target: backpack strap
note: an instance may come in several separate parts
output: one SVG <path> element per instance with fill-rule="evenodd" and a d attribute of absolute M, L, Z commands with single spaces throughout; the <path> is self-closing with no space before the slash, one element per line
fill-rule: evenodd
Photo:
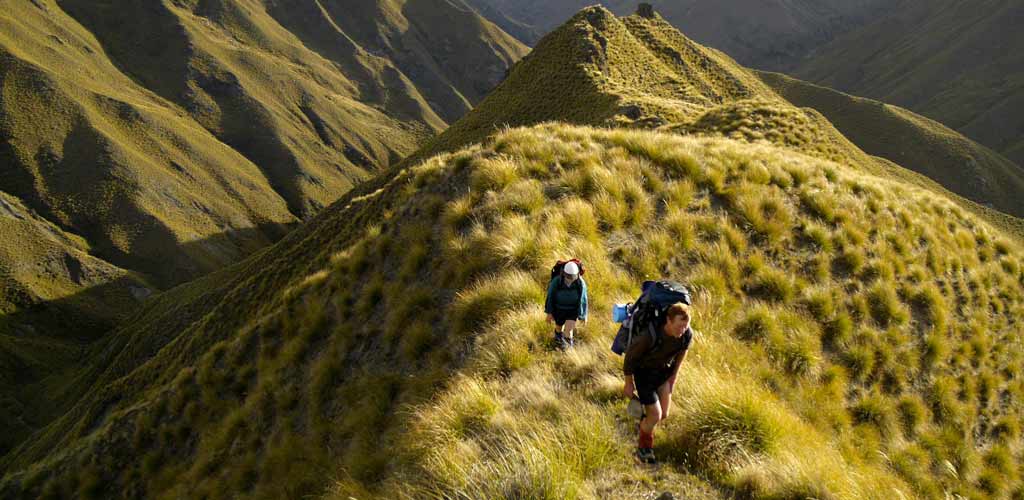
<path fill-rule="evenodd" d="M 656 348 L 660 342 L 661 337 L 657 332 L 654 322 L 649 321 L 643 326 L 638 326 L 635 322 L 631 322 L 628 332 L 626 342 L 627 347 L 632 344 L 632 338 L 634 335 L 634 331 L 638 328 L 644 328 L 646 325 L 646 334 L 650 336 L 652 340 L 652 344 L 651 349 Z"/>
<path fill-rule="evenodd" d="M 652 349 L 656 348 L 660 342 L 661 336 L 657 330 L 658 330 L 653 321 L 650 322 L 648 322 L 648 335 L 650 335 L 652 339 Z"/>

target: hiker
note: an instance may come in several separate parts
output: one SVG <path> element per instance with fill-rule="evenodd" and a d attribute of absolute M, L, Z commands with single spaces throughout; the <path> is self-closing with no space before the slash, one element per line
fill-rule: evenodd
<path fill-rule="evenodd" d="M 552 269 L 552 278 L 549 284 L 545 304 L 545 311 L 547 315 L 547 323 L 555 323 L 554 336 L 555 347 L 564 350 L 574 346 L 574 331 L 578 320 L 585 323 L 588 309 L 587 300 L 587 286 L 582 276 L 583 272 L 581 261 L 574 259 L 567 261 L 559 261 Z"/>
<path fill-rule="evenodd" d="M 678 372 L 692 340 L 693 333 L 690 327 L 690 309 L 686 303 L 678 302 L 669 306 L 661 316 L 639 327 L 640 331 L 629 343 L 625 353 L 623 368 L 625 379 L 623 393 L 628 398 L 637 397 L 643 408 L 643 417 L 638 426 L 639 433 L 637 457 L 641 462 L 651 464 L 656 462 L 653 450 L 654 430 L 657 424 L 669 415 L 671 396 Z"/>

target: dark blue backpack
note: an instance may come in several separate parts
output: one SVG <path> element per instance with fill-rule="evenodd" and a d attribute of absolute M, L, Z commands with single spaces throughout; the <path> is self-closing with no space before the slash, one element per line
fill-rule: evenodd
<path fill-rule="evenodd" d="M 656 329 L 649 326 L 660 324 L 667 309 L 675 303 L 691 304 L 691 297 L 687 288 L 683 285 L 673 281 L 665 280 L 661 281 L 644 281 L 641 296 L 633 303 L 627 305 L 627 317 L 620 328 L 611 346 L 611 350 L 616 354 L 621 355 L 626 351 L 633 340 L 642 329 L 650 334 L 654 335 L 655 344 L 659 339 Z"/>

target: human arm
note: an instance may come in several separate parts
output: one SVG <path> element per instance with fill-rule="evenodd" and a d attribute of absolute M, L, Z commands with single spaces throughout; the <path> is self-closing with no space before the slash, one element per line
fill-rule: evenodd
<path fill-rule="evenodd" d="M 634 332 L 632 341 L 625 352 L 623 364 L 623 371 L 625 376 L 632 376 L 638 368 L 642 356 L 652 345 L 652 339 L 647 335 L 642 332 Z"/>
<path fill-rule="evenodd" d="M 649 336 L 638 333 L 639 337 L 635 338 L 628 348 L 625 354 L 623 364 L 623 369 L 625 381 L 623 392 L 626 397 L 632 397 L 635 390 L 634 375 L 635 371 L 638 367 L 641 356 L 651 347 L 651 340 Z"/>
<path fill-rule="evenodd" d="M 580 280 L 581 284 L 581 294 L 579 310 L 578 314 L 578 318 L 585 323 L 587 318 L 588 312 L 588 291 L 586 283 L 581 276 Z"/>
<path fill-rule="evenodd" d="M 549 283 L 545 302 L 545 306 L 544 311 L 548 314 L 549 320 L 554 311 L 554 300 L 555 290 L 557 283 L 557 277 L 552 279 Z"/>
<path fill-rule="evenodd" d="M 633 375 L 626 375 L 624 385 L 623 391 L 623 395 L 627 398 L 632 398 L 635 393 L 635 384 Z"/>
<path fill-rule="evenodd" d="M 668 380 L 670 392 L 674 385 L 678 373 L 692 343 L 692 331 L 688 329 L 686 333 L 687 337 L 685 347 L 676 356 L 671 367 L 671 375 Z"/>
<path fill-rule="evenodd" d="M 674 386 L 678 372 L 686 356 L 687 350 L 684 350 L 676 356 L 676 357 L 671 368 L 671 375 L 668 380 L 670 392 Z"/>

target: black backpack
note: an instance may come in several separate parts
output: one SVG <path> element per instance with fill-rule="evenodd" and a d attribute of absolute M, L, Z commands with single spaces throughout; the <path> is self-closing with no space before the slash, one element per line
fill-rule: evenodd
<path fill-rule="evenodd" d="M 574 258 L 567 260 L 558 260 L 552 268 L 551 271 L 551 279 L 560 276 L 562 272 L 564 267 L 567 263 L 572 262 L 576 263 L 579 268 L 579 276 L 583 276 L 585 274 L 585 270 L 583 264 L 579 259 Z"/>
<path fill-rule="evenodd" d="M 655 326 L 660 325 L 668 308 L 677 303 L 691 304 L 691 297 L 687 288 L 683 285 L 673 281 L 664 280 L 662 281 L 646 281 L 642 286 L 642 293 L 636 302 L 628 305 L 628 316 L 620 328 L 612 344 L 611 349 L 614 353 L 621 355 L 626 351 L 638 333 L 645 332 L 654 336 L 655 346 L 660 339 Z"/>

